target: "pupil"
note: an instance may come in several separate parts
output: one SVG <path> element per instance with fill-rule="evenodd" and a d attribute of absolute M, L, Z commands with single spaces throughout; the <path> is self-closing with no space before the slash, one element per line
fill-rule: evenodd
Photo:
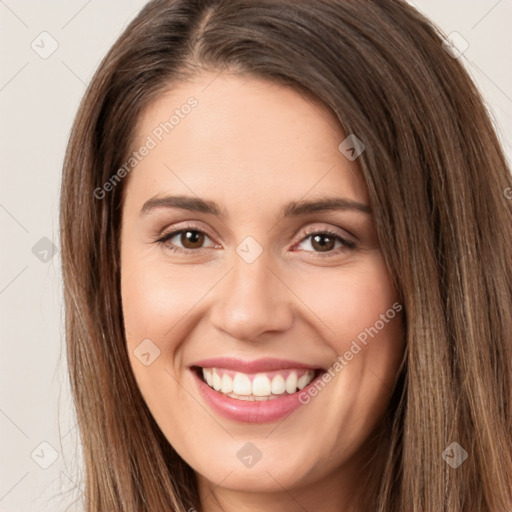
<path fill-rule="evenodd" d="M 189 231 L 191 230 L 183 232 L 182 237 L 186 238 L 185 239 L 184 241 L 182 238 L 182 243 L 185 247 L 190 248 L 195 248 L 195 243 L 196 245 L 199 241 L 199 246 L 201 246 L 203 241 L 204 235 L 196 231 Z M 188 246 L 192 245 L 192 247 L 188 247 Z"/>
<path fill-rule="evenodd" d="M 322 252 L 326 252 L 331 249 L 333 248 L 333 238 L 327 235 L 316 235 L 313 237 L 313 241 L 312 245 L 315 246 L 315 243 L 319 244 L 320 250 Z M 325 240 L 325 239 L 329 241 L 327 243 L 321 242 L 321 240 Z"/>

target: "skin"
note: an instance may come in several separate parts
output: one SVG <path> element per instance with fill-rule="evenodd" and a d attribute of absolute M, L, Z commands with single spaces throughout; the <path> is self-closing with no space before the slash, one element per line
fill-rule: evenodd
<path fill-rule="evenodd" d="M 270 357 L 289 359 L 328 369 L 365 328 L 372 326 L 399 298 L 387 272 L 371 213 L 349 210 L 310 213 L 293 218 L 279 219 L 279 211 L 290 202 L 340 196 L 369 206 L 367 189 L 356 162 L 347 160 L 337 147 L 346 138 L 331 111 L 316 100 L 281 85 L 246 76 L 202 74 L 159 97 L 141 117 L 133 147 L 138 149 L 159 124 L 192 95 L 199 103 L 132 171 L 126 183 L 121 232 L 121 288 L 127 346 L 134 374 L 142 394 L 164 435 L 198 476 L 203 511 L 251 511 L 361 511 L 351 496 L 361 480 L 359 471 L 368 454 L 368 438 L 386 410 L 403 353 L 403 331 L 401 314 L 387 323 L 311 402 L 275 423 L 243 424 L 220 416 L 205 403 L 188 368 L 196 360 L 224 355 L 249 360 Z M 227 216 L 163 207 L 140 214 L 146 200 L 167 195 L 184 195 L 215 201 Z M 357 245 L 350 249 L 334 238 L 326 251 L 304 231 L 311 228 L 321 232 L 327 228 Z M 148 367 L 133 354 L 143 339 L 149 339 L 162 352 Z M 252 236 L 264 252 L 249 264 L 235 250 L 247 236 Z M 178 234 L 164 244 L 156 241 L 161 235 L 190 226 L 206 235 L 192 244 Z M 237 452 L 250 440 L 263 455 L 250 469 L 237 458 Z M 183 252 L 172 252 L 172 243 Z"/>

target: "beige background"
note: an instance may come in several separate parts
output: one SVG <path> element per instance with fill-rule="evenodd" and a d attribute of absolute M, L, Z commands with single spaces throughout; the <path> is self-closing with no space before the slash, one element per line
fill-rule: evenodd
<path fill-rule="evenodd" d="M 72 505 L 72 497 L 81 497 L 80 468 L 76 422 L 71 412 L 63 347 L 59 251 L 52 256 L 53 244 L 58 245 L 58 198 L 61 167 L 69 130 L 80 99 L 99 61 L 127 24 L 144 4 L 146 0 L 50 0 L 43 2 L 24 0 L 0 0 L 0 46 L 2 50 L 0 70 L 0 226 L 2 237 L 0 256 L 0 462 L 0 511 L 8 512 L 81 510 L 78 505 Z M 457 32 L 470 44 L 462 58 L 485 95 L 510 161 L 512 125 L 512 46 L 509 41 L 512 22 L 512 2 L 508 0 L 416 0 L 415 5 L 440 26 L 446 34 Z M 43 55 L 52 49 L 52 45 L 59 45 L 50 56 Z"/>

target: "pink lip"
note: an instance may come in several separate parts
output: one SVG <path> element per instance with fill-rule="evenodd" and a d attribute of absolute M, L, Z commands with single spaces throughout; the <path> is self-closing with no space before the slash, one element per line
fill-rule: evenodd
<path fill-rule="evenodd" d="M 268 372 L 276 370 L 289 369 L 310 369 L 314 370 L 320 368 L 294 361 L 271 358 L 266 358 L 250 361 L 246 361 L 238 359 L 226 357 L 221 357 L 219 358 L 211 358 L 198 361 L 190 365 L 205 368 L 211 368 L 211 367 L 227 369 L 245 373 L 249 373 Z"/>
<path fill-rule="evenodd" d="M 317 379 L 321 377 L 321 373 L 307 386 L 301 390 L 291 395 L 284 395 L 279 398 L 263 401 L 250 401 L 238 400 L 224 395 L 214 390 L 203 381 L 195 370 L 190 369 L 199 389 L 206 401 L 216 412 L 229 419 L 247 423 L 260 424 L 276 421 L 287 416 L 304 404 L 298 400 L 301 393 L 308 392 L 308 388 L 314 385 Z"/>

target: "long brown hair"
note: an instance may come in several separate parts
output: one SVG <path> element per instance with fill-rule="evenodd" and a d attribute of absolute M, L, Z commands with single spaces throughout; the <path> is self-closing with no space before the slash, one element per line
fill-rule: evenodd
<path fill-rule="evenodd" d="M 92 79 L 76 117 L 64 162 L 60 213 L 68 366 L 78 416 L 86 476 L 86 512 L 186 511 L 191 508 L 201 509 L 194 472 L 175 452 L 151 416 L 132 374 L 125 344 L 119 281 L 119 231 L 125 180 L 121 180 L 99 200 L 94 191 L 104 186 L 125 162 L 142 112 L 158 95 L 202 69 L 253 76 L 284 84 L 319 98 L 336 114 L 344 134 L 356 134 L 367 147 L 358 160 L 367 185 L 380 243 L 390 273 L 400 291 L 405 313 L 406 355 L 386 421 L 387 433 L 380 447 L 385 456 L 385 469 L 377 474 L 368 473 L 366 488 L 367 510 L 378 512 L 503 512 L 512 510 L 512 223 L 511 176 L 482 99 L 459 61 L 443 49 L 441 32 L 403 0 L 154 0 L 147 4 L 114 44 Z M 459 467 L 453 468 L 443 458 L 444 449 L 456 441 L 469 455 Z"/>

